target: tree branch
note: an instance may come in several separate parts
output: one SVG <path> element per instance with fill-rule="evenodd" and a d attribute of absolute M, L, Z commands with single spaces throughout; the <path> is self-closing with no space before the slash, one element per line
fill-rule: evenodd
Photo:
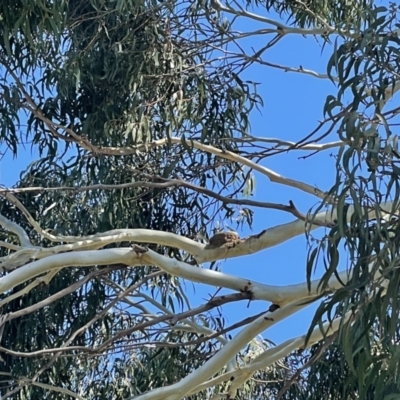
<path fill-rule="evenodd" d="M 276 27 L 276 32 L 282 35 L 282 36 L 290 34 L 307 35 L 317 35 L 326 36 L 330 34 L 337 34 L 341 36 L 348 37 L 352 37 L 356 34 L 346 30 L 330 26 L 324 21 L 324 28 L 310 28 L 312 29 L 291 27 L 270 18 L 249 12 L 240 7 L 240 10 L 237 10 L 228 5 L 227 7 L 223 6 L 219 0 L 212 0 L 211 3 L 214 9 L 233 15 L 240 17 L 245 17 L 255 21 L 261 22 Z"/>
<path fill-rule="evenodd" d="M 128 188 L 140 187 L 157 188 L 161 189 L 177 187 L 185 187 L 206 195 L 220 201 L 225 204 L 245 205 L 249 206 L 279 210 L 290 213 L 295 216 L 298 216 L 291 205 L 286 205 L 267 202 L 262 202 L 246 199 L 237 199 L 221 195 L 213 191 L 186 181 L 180 178 L 176 179 L 168 179 L 157 176 L 153 176 L 146 174 L 141 174 L 151 179 L 162 182 L 156 182 L 140 181 L 121 184 L 98 184 L 89 186 L 75 187 L 68 186 L 52 187 L 37 187 L 0 189 L 0 194 L 5 193 L 49 192 L 60 191 L 71 191 L 75 193 L 97 190 L 122 190 Z"/>
<path fill-rule="evenodd" d="M 17 224 L 11 221 L 2 215 L 0 213 L 0 225 L 4 227 L 6 229 L 18 236 L 21 246 L 26 247 L 34 247 L 31 242 L 28 235 L 24 229 Z"/>
<path fill-rule="evenodd" d="M 262 315 L 242 330 L 214 356 L 199 368 L 188 375 L 180 381 L 172 385 L 156 389 L 149 392 L 136 398 L 138 400 L 179 400 L 191 392 L 196 387 L 211 377 L 225 366 L 228 361 L 252 340 L 253 338 L 279 321 L 291 315 L 305 307 L 305 304 L 300 305 L 295 302 L 273 312 L 268 312 Z"/>

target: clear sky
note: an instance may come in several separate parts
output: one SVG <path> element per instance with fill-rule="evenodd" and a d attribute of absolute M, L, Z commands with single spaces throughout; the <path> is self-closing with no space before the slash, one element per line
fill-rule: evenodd
<path fill-rule="evenodd" d="M 244 77 L 250 80 L 259 82 L 258 91 L 265 103 L 261 113 L 253 111 L 250 119 L 252 126 L 251 135 L 259 137 L 279 138 L 283 140 L 298 141 L 313 131 L 323 116 L 323 108 L 327 94 L 336 94 L 337 89 L 331 81 L 318 79 L 308 75 L 284 71 L 254 64 L 244 73 Z M 249 256 L 227 260 L 221 263 L 222 271 L 271 285 L 283 285 L 300 283 L 306 281 L 307 240 L 305 236 L 300 236 L 280 245 Z M 299 159 L 308 152 L 283 153 L 263 160 L 261 164 L 286 177 L 301 180 L 324 190 L 330 189 L 334 183 L 335 173 L 335 159 L 330 155 L 336 151 L 332 149 L 305 159 Z M 268 62 L 296 68 L 300 66 L 325 74 L 327 62 L 333 49 L 327 45 L 322 53 L 322 42 L 318 43 L 315 38 L 291 35 L 284 38 L 276 45 L 264 53 L 263 59 Z M 297 190 L 271 182 L 264 176 L 257 173 L 256 191 L 252 198 L 256 200 L 286 204 L 291 200 L 301 212 L 305 213 L 319 202 L 317 198 Z M 311 306 L 301 312 L 279 323 L 262 335 L 278 344 L 285 340 L 305 333 L 309 327 L 315 306 Z M 291 221 L 295 218 L 287 213 L 274 210 L 255 209 L 253 230 L 247 229 L 240 232 L 241 237 L 256 233 L 273 226 Z M 249 304 L 245 302 L 240 304 L 234 303 L 224 307 L 224 313 L 229 325 L 245 317 L 253 315 L 266 309 L 266 303 L 256 301 Z M 258 49 L 266 45 L 272 36 L 258 36 L 246 40 L 244 47 Z M 236 29 L 244 31 L 265 28 L 264 24 L 244 20 Z M 214 292 L 208 287 L 199 288 L 197 284 L 196 304 Z M 328 141 L 338 140 L 334 132 Z M 322 271 L 316 271 L 315 279 L 322 275 Z M 313 234 L 321 235 L 323 228 Z"/>
<path fill-rule="evenodd" d="M 264 106 L 260 114 L 256 109 L 251 115 L 252 135 L 262 137 L 271 137 L 287 140 L 296 141 L 308 135 L 322 118 L 323 107 L 327 94 L 336 94 L 336 89 L 331 81 L 318 79 L 304 74 L 289 73 L 255 64 L 242 75 L 247 79 L 260 83 L 258 90 L 264 101 Z M 278 285 L 295 284 L 306 280 L 306 266 L 307 244 L 306 237 L 302 236 L 275 247 L 250 256 L 227 260 L 221 263 L 222 271 L 267 284 Z M 263 165 L 287 177 L 301 180 L 325 190 L 330 188 L 334 182 L 335 160 L 330 155 L 334 150 L 303 159 L 298 158 L 308 153 L 302 152 L 285 153 L 262 161 Z M 327 46 L 321 55 L 322 43 L 318 44 L 315 37 L 287 36 L 263 55 L 264 60 L 283 65 L 311 69 L 326 74 L 327 59 L 331 56 L 332 47 Z M 304 213 L 317 204 L 317 198 L 287 187 L 269 182 L 267 178 L 256 173 L 257 185 L 253 199 L 261 201 L 274 202 L 285 204 L 292 200 L 298 209 Z M 262 335 L 278 344 L 291 337 L 305 333 L 311 321 L 313 306 L 281 322 Z M 14 161 L 9 154 L 2 158 L 0 166 L 0 184 L 9 186 L 17 181 L 20 171 L 36 157 L 28 145 L 25 152 L 21 152 L 19 158 Z M 247 228 L 239 232 L 241 237 L 257 233 L 266 228 L 288 222 L 294 219 L 290 214 L 273 210 L 255 209 L 253 231 Z M 224 306 L 223 313 L 227 320 L 227 326 L 266 309 L 269 304 L 255 301 L 249 304 L 246 302 Z M 194 306 L 203 303 L 209 296 L 216 293 L 215 288 L 196 284 L 196 291 L 191 297 Z M 248 49 L 252 47 L 257 50 L 266 44 L 273 37 L 269 36 L 258 36 L 241 43 Z M 243 20 L 235 27 L 243 31 L 265 28 L 265 25 Z M 336 140 L 334 133 L 330 140 Z M 192 285 L 187 281 L 187 288 Z"/>

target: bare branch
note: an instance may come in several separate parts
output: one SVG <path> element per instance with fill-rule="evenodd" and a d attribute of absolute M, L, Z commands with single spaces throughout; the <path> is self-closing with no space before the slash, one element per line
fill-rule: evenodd
<path fill-rule="evenodd" d="M 337 141 L 328 143 L 316 144 L 318 143 L 304 144 L 300 145 L 296 142 L 281 140 L 282 139 L 272 138 L 256 137 L 249 135 L 244 136 L 246 137 L 228 139 L 233 142 L 241 142 L 245 143 L 249 142 L 251 143 L 255 142 L 268 143 L 275 144 L 274 149 L 279 149 L 277 148 L 283 147 L 285 151 L 292 150 L 317 151 L 321 151 L 332 148 L 341 147 L 346 145 L 346 143 L 342 141 Z"/>
<path fill-rule="evenodd" d="M 104 316 L 118 301 L 126 296 L 130 293 L 138 288 L 146 282 L 151 279 L 163 273 L 160 271 L 158 271 L 148 275 L 139 281 L 122 292 L 112 301 L 99 313 L 94 316 L 90 321 L 80 328 L 73 332 L 69 339 L 65 342 L 63 347 L 67 348 L 68 345 L 79 335 L 95 322 Z M 62 352 L 55 355 L 41 368 L 34 374 L 33 380 L 37 380 L 39 376 L 55 362 Z"/>
<path fill-rule="evenodd" d="M 305 183 L 285 177 L 244 157 L 229 151 L 216 148 L 210 145 L 203 144 L 197 141 L 192 140 L 188 140 L 186 144 L 195 148 L 228 160 L 239 163 L 261 173 L 269 178 L 271 182 L 279 183 L 288 186 L 296 188 L 308 193 L 324 199 L 328 196 L 326 193 Z M 169 143 L 178 144 L 182 144 L 182 139 L 173 137 L 157 140 L 147 145 L 147 147 L 159 147 Z M 142 151 L 147 150 L 143 145 L 135 147 L 137 150 Z"/>
<path fill-rule="evenodd" d="M 159 176 L 153 176 L 146 174 L 141 174 L 158 182 L 139 181 L 122 184 L 98 184 L 89 186 L 73 187 L 69 186 L 51 187 L 37 187 L 0 189 L 0 193 L 15 193 L 38 192 L 71 191 L 77 193 L 96 190 L 120 190 L 128 188 L 140 187 L 157 188 L 161 189 L 179 187 L 179 186 L 188 188 L 216 199 L 225 204 L 230 204 L 245 205 L 263 208 L 274 209 L 288 212 L 298 217 L 291 206 L 281 204 L 266 202 L 262 202 L 246 199 L 237 199 L 221 195 L 213 191 L 186 181 L 178 177 L 178 179 L 166 179 Z"/>
<path fill-rule="evenodd" d="M 255 371 L 261 370 L 271 365 L 275 362 L 283 358 L 292 352 L 298 349 L 310 347 L 325 337 L 328 337 L 336 332 L 342 324 L 350 320 L 352 313 L 348 313 L 343 317 L 337 318 L 331 322 L 326 322 L 321 326 L 317 326 L 313 331 L 308 342 L 305 342 L 307 334 L 302 335 L 298 337 L 290 339 L 277 346 L 267 350 L 253 360 L 248 364 L 234 371 L 222 374 L 199 385 L 194 389 L 190 391 L 190 394 L 197 393 L 207 388 L 215 386 L 223 382 L 240 380 L 243 383 L 252 377 Z"/>
<path fill-rule="evenodd" d="M 4 228 L 17 235 L 20 241 L 21 246 L 26 247 L 33 247 L 33 246 L 30 241 L 28 234 L 26 233 L 24 229 L 17 224 L 11 221 L 2 215 L 0 215 L 0 223 Z M 12 245 L 9 244 L 7 247 Z"/>
<path fill-rule="evenodd" d="M 105 342 L 100 346 L 100 350 L 103 350 L 109 347 L 112 343 L 121 338 L 134 332 L 159 323 L 162 322 L 169 322 L 173 326 L 179 321 L 220 306 L 228 303 L 246 299 L 251 301 L 252 295 L 248 292 L 244 292 L 240 293 L 215 297 L 205 304 L 196 308 L 174 315 L 163 315 L 137 325 L 129 329 L 120 331 L 116 335 Z M 218 332 L 219 336 L 222 333 Z"/>
<path fill-rule="evenodd" d="M 23 204 L 11 193 L 8 193 L 0 192 L 0 195 L 4 197 L 12 204 L 21 211 L 33 228 L 43 237 L 49 239 L 47 240 L 56 241 L 60 241 L 60 239 L 50 234 L 43 230 L 30 214 Z"/>
<path fill-rule="evenodd" d="M 177 400 L 182 398 L 223 368 L 226 363 L 256 336 L 276 323 L 294 313 L 305 307 L 304 304 L 300 305 L 295 302 L 273 312 L 268 312 L 262 315 L 246 327 L 239 333 L 213 357 L 196 370 L 188 375 L 180 381 L 172 385 L 153 390 L 143 395 L 137 397 L 137 400 Z"/>
<path fill-rule="evenodd" d="M 229 6 L 223 6 L 219 0 L 212 0 L 212 6 L 217 10 L 221 11 L 240 17 L 244 17 L 276 27 L 276 32 L 281 34 L 283 36 L 288 34 L 311 35 L 320 35 L 325 36 L 329 34 L 338 34 L 342 36 L 349 37 L 354 36 L 354 33 L 348 31 L 343 29 L 333 27 L 328 25 L 324 21 L 324 28 L 310 28 L 312 29 L 291 27 L 270 18 L 255 14 L 243 9 L 243 8 L 238 6 L 239 10 L 237 10 L 228 5 Z"/>
<path fill-rule="evenodd" d="M 57 300 L 70 294 L 78 289 L 90 280 L 100 275 L 107 274 L 116 269 L 112 267 L 108 267 L 98 270 L 94 271 L 87 275 L 85 277 L 66 288 L 58 292 L 42 301 L 37 303 L 33 305 L 11 313 L 7 317 L 7 321 L 29 314 L 47 306 Z M 0 307 L 3 306 L 5 301 L 11 301 L 10 296 L 0 302 Z M 20 296 L 27 293 L 28 292 L 20 293 Z M 38 284 L 42 283 L 39 279 Z M 37 281 L 31 282 L 33 283 Z M 29 291 L 32 289 L 31 287 Z"/>
<path fill-rule="evenodd" d="M 16 245 L 11 243 L 3 242 L 5 241 L 0 241 L 0 247 L 8 248 L 8 249 L 17 251 L 20 250 L 21 250 L 21 246 Z M 1 260 L 8 257 L 9 256 L 4 256 L 6 257 L 0 257 L 0 261 Z"/>

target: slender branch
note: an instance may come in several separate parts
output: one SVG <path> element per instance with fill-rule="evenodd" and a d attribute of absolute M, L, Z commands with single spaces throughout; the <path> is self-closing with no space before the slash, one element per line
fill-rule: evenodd
<path fill-rule="evenodd" d="M 326 74 L 319 73 L 315 71 L 307 69 L 300 65 L 299 67 L 292 67 L 284 65 L 278 64 L 263 60 L 261 57 L 260 51 L 258 51 L 252 55 L 249 55 L 245 53 L 238 53 L 224 49 L 219 50 L 232 57 L 241 58 L 249 62 L 254 63 L 273 68 L 281 70 L 285 72 L 291 72 L 303 74 L 312 76 L 319 79 L 333 80 L 333 81 L 337 82 L 338 78 L 330 76 Z M 250 36 L 254 36 L 258 32 L 252 32 Z M 265 34 L 265 31 L 260 33 Z"/>
<path fill-rule="evenodd" d="M 0 240 L 0 247 L 1 247 L 7 248 L 11 250 L 17 251 L 21 249 L 21 246 L 6 242 Z M 4 256 L 6 257 L 0 257 L 0 261 L 1 260 L 8 257 L 9 256 Z"/>
<path fill-rule="evenodd" d="M 12 204 L 21 211 L 31 225 L 42 237 L 46 238 L 51 241 L 60 241 L 60 239 L 50 234 L 41 228 L 40 226 L 31 215 L 25 207 L 12 193 L 8 193 L 0 192 L 0 195 L 4 197 Z"/>
<path fill-rule="evenodd" d="M 123 330 L 119 332 L 100 346 L 100 350 L 103 350 L 107 348 L 114 342 L 120 338 L 129 335 L 138 330 L 142 330 L 148 327 L 159 323 L 168 321 L 171 325 L 175 325 L 179 321 L 212 309 L 221 305 L 246 299 L 249 300 L 253 297 L 250 293 L 242 292 L 244 293 L 239 293 L 215 297 L 205 304 L 196 308 L 174 315 L 166 315 L 160 316 L 136 325 L 129 329 Z M 217 335 L 221 335 L 219 331 Z"/>
<path fill-rule="evenodd" d="M 216 199 L 225 204 L 230 204 L 245 205 L 263 208 L 274 209 L 288 212 L 296 216 L 292 207 L 286 205 L 268 202 L 262 202 L 246 199 L 237 199 L 221 195 L 213 191 L 180 179 L 166 179 L 158 176 L 154 176 L 143 174 L 149 178 L 162 182 L 154 182 L 140 181 L 122 184 L 98 184 L 89 186 L 75 187 L 68 186 L 52 187 L 37 187 L 0 189 L 0 193 L 15 193 L 38 192 L 71 191 L 77 193 L 96 190 L 120 190 L 128 188 L 140 187 L 157 188 L 161 189 L 179 187 L 179 186 L 188 188 Z"/>
<path fill-rule="evenodd" d="M 221 11 L 240 17 L 245 17 L 253 20 L 271 25 L 276 27 L 276 31 L 282 35 L 292 34 L 307 35 L 321 35 L 325 36 L 329 34 L 337 34 L 348 37 L 352 37 L 356 34 L 342 29 L 333 27 L 326 24 L 326 21 L 324 24 L 324 28 L 310 28 L 312 29 L 291 27 L 284 24 L 280 22 L 267 17 L 252 13 L 240 7 L 240 10 L 236 10 L 230 6 L 223 6 L 219 0 L 212 0 L 212 6 L 217 10 Z"/>
<path fill-rule="evenodd" d="M 33 380 L 28 382 L 27 381 L 26 385 L 30 384 L 47 390 L 49 391 L 53 391 L 59 393 L 67 394 L 69 396 L 79 400 L 85 400 L 84 398 L 77 394 L 65 388 L 58 387 L 47 384 L 41 383 Z"/>
<path fill-rule="evenodd" d="M 305 340 L 307 336 L 306 334 L 293 338 L 289 339 L 277 346 L 267 350 L 257 357 L 250 363 L 232 372 L 225 373 L 202 383 L 192 390 L 191 389 L 190 394 L 194 394 L 227 381 L 233 381 L 241 379 L 242 383 L 250 378 L 256 371 L 264 369 L 283 358 L 292 352 L 298 349 L 304 349 L 310 347 L 322 339 L 335 333 L 341 325 L 349 321 L 353 314 L 350 312 L 343 317 L 337 318 L 331 322 L 326 322 L 321 326 L 317 326 L 313 331 L 307 343 Z"/>
<path fill-rule="evenodd" d="M 85 277 L 66 288 L 43 300 L 33 305 L 11 313 L 7 315 L 7 321 L 10 321 L 14 319 L 31 313 L 43 308 L 78 289 L 90 280 L 96 277 L 101 275 L 106 274 L 116 269 L 112 267 L 109 267 L 96 270 L 85 276 Z M 10 296 L 0 302 L 0 307 L 4 305 L 4 301 L 11 301 Z M 27 293 L 21 293 L 18 297 L 22 295 Z M 31 287 L 29 291 L 32 289 Z M 41 283 L 41 281 L 38 282 Z"/>
<path fill-rule="evenodd" d="M 98 184 L 87 186 L 81 186 L 77 187 L 69 186 L 45 187 L 37 187 L 33 186 L 24 188 L 10 188 L 0 189 L 0 193 L 19 193 L 40 192 L 73 191 L 71 192 L 79 193 L 87 191 L 102 190 L 121 190 L 129 188 L 141 187 L 158 188 L 162 189 L 181 185 L 179 181 L 171 180 L 166 179 L 165 182 L 150 182 L 142 181 L 132 182 L 121 184 Z"/>
<path fill-rule="evenodd" d="M 285 393 L 290 387 L 292 385 L 298 380 L 301 375 L 301 372 L 308 368 L 318 360 L 335 340 L 337 339 L 338 335 L 338 330 L 329 337 L 325 338 L 324 343 L 320 346 L 315 354 L 303 365 L 296 371 L 290 379 L 286 381 L 284 385 L 279 392 L 276 400 L 280 400 Z"/>
<path fill-rule="evenodd" d="M 34 288 L 38 286 L 42 283 L 40 279 L 41 278 L 38 278 L 24 287 L 20 290 L 16 292 L 9 295 L 2 300 L 0 302 L 0 307 L 2 307 L 12 301 L 27 294 Z"/>
<path fill-rule="evenodd" d="M 198 333 L 204 335 L 208 335 L 208 337 L 216 338 L 221 344 L 225 345 L 228 341 L 222 336 L 225 332 L 215 331 L 202 325 L 200 325 L 191 320 L 185 320 L 180 324 L 178 324 L 169 328 L 177 330 L 188 331 Z M 141 297 L 157 308 L 163 312 L 168 315 L 174 315 L 169 309 L 158 302 L 150 296 L 142 292 L 138 292 L 137 294 L 132 295 L 132 297 Z M 150 312 L 148 315 L 152 315 Z"/>
<path fill-rule="evenodd" d="M 76 346 L 64 347 L 44 349 L 36 351 L 28 352 L 23 352 L 11 350 L 4 347 L 0 346 L 0 353 L 9 354 L 15 357 L 19 357 L 32 358 L 40 356 L 47 354 L 51 354 L 63 352 L 74 351 L 81 351 L 89 353 L 97 354 L 97 351 L 98 350 L 82 346 Z"/>
<path fill-rule="evenodd" d="M 20 241 L 21 246 L 26 247 L 33 247 L 30 240 L 28 235 L 24 229 L 14 222 L 9 220 L 9 219 L 0 214 L 0 223 L 4 228 L 17 235 Z M 8 244 L 8 246 L 12 245 Z"/>
<path fill-rule="evenodd" d="M 54 127 L 61 127 L 46 117 L 43 112 L 26 90 L 24 85 L 7 63 L 3 63 L 8 72 L 14 80 L 17 86 L 21 91 L 25 99 L 29 106 L 27 109 L 34 115 L 39 119 L 44 122 L 54 136 L 67 142 L 72 141 L 79 143 L 83 147 L 90 151 L 93 151 L 93 148 L 89 145 L 78 135 L 71 129 L 65 128 L 63 127 L 71 137 L 64 136 L 58 133 Z"/>
<path fill-rule="evenodd" d="M 211 377 L 225 366 L 229 360 L 251 341 L 254 337 L 283 319 L 305 307 L 305 305 L 295 302 L 273 312 L 268 312 L 262 315 L 242 330 L 226 345 L 219 350 L 217 354 L 196 370 L 189 374 L 180 381 L 172 385 L 156 389 L 137 397 L 137 400 L 178 400 L 184 397 L 188 394 L 196 387 Z"/>
<path fill-rule="evenodd" d="M 210 145 L 203 144 L 197 141 L 192 140 L 188 140 L 187 145 L 197 149 L 231 161 L 239 163 L 261 173 L 269 178 L 271 182 L 279 183 L 288 186 L 296 188 L 308 193 L 324 199 L 328 196 L 326 193 L 314 187 L 303 182 L 284 177 L 279 174 L 248 159 L 235 153 L 226 150 L 222 150 Z M 179 138 L 173 137 L 171 138 L 167 138 L 154 141 L 147 145 L 147 147 L 160 147 L 169 143 L 176 144 L 181 144 L 182 140 Z M 142 145 L 136 147 L 136 150 L 144 151 L 147 149 Z"/>
<path fill-rule="evenodd" d="M 73 332 L 69 339 L 68 338 L 62 347 L 68 348 L 67 347 L 75 338 L 83 332 L 90 326 L 105 315 L 116 303 L 127 295 L 141 286 L 149 280 L 162 274 L 162 271 L 157 271 L 148 275 L 128 288 L 122 292 L 114 299 L 99 313 L 94 316 L 90 321 L 80 328 Z M 51 358 L 46 364 L 37 371 L 32 379 L 34 381 L 36 381 L 40 375 L 54 363 L 59 357 L 61 353 L 58 353 Z"/>
<path fill-rule="evenodd" d="M 18 384 L 14 389 L 7 391 L 1 398 L 0 396 L 0 400 L 7 400 L 12 399 L 12 395 L 19 392 L 22 388 L 23 386 L 22 384 Z"/>
<path fill-rule="evenodd" d="M 185 346 L 196 345 L 215 338 L 218 339 L 218 336 L 225 334 L 231 331 L 241 327 L 247 325 L 255 320 L 265 313 L 267 311 L 263 311 L 259 313 L 250 317 L 244 319 L 238 322 L 211 334 L 202 337 L 196 340 L 185 343 Z M 187 326 L 178 325 L 171 327 L 171 329 L 180 330 L 187 330 Z"/>
<path fill-rule="evenodd" d="M 238 138 L 230 138 L 229 140 L 233 142 L 242 142 L 246 143 L 249 142 L 251 143 L 256 142 L 276 144 L 274 148 L 284 147 L 284 150 L 295 150 L 316 151 L 320 151 L 332 148 L 341 147 L 346 145 L 346 143 L 342 141 L 338 141 L 326 143 L 318 144 L 316 143 L 299 145 L 295 142 L 283 140 L 275 138 L 271 138 L 257 137 L 249 135 L 244 136 L 246 137 Z"/>

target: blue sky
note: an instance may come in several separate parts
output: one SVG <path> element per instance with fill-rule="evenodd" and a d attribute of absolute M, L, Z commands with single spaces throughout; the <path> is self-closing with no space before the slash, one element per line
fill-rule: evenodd
<path fill-rule="evenodd" d="M 327 94 L 336 94 L 336 89 L 330 81 L 317 79 L 307 75 L 286 72 L 254 64 L 243 76 L 247 79 L 259 82 L 258 91 L 265 103 L 261 113 L 255 110 L 251 115 L 252 135 L 263 137 L 273 137 L 287 140 L 296 141 L 308 135 L 316 126 L 319 120 L 323 117 L 322 111 Z M 278 246 L 250 256 L 227 260 L 221 263 L 221 271 L 268 284 L 285 285 L 306 281 L 307 240 L 303 235 Z M 329 189 L 334 182 L 335 160 L 329 155 L 336 150 L 330 150 L 306 159 L 298 159 L 304 152 L 295 152 L 272 157 L 264 160 L 262 164 L 287 177 L 301 180 L 324 189 Z M 293 67 L 302 67 L 326 74 L 326 64 L 332 50 L 328 45 L 321 55 L 322 43 L 318 44 L 314 37 L 292 36 L 284 37 L 276 46 L 265 52 L 263 58 L 267 61 Z M 304 213 L 317 204 L 317 198 L 287 187 L 269 182 L 266 177 L 256 174 L 257 182 L 256 190 L 253 198 L 257 200 L 287 204 L 291 200 L 295 203 L 296 207 Z M 278 344 L 291 337 L 305 333 L 311 321 L 313 306 L 282 322 L 262 335 Z M 37 156 L 27 144 L 26 152 L 22 152 L 15 161 L 8 153 L 0 162 L 0 184 L 10 186 L 18 180 L 19 173 Z M 239 232 L 241 237 L 256 233 L 266 228 L 294 220 L 290 214 L 273 210 L 255 209 L 253 231 L 247 228 Z M 266 309 L 268 303 L 254 302 L 253 303 L 233 304 L 222 309 L 228 325 Z M 203 303 L 210 295 L 215 294 L 215 288 L 203 285 L 195 285 L 196 291 L 191 297 L 194 306 Z M 245 47 L 258 49 L 266 44 L 271 36 L 260 36 L 244 42 Z M 245 21 L 236 26 L 242 30 L 254 30 L 264 25 L 250 21 Z M 337 140 L 333 133 L 330 140 Z M 191 288 L 191 282 L 186 282 L 187 287 Z"/>
<path fill-rule="evenodd" d="M 288 72 L 255 64 L 243 74 L 248 79 L 259 83 L 258 92 L 265 102 L 260 114 L 257 110 L 252 112 L 250 120 L 252 126 L 251 135 L 259 137 L 279 138 L 283 140 L 298 141 L 309 134 L 323 117 L 323 108 L 327 95 L 337 93 L 334 84 L 328 80 L 317 79 L 308 75 Z M 304 235 L 275 247 L 250 256 L 227 260 L 221 263 L 221 271 L 267 284 L 278 285 L 295 284 L 306 280 L 307 241 Z M 304 181 L 325 190 L 330 188 L 334 184 L 335 172 L 335 160 L 330 155 L 336 151 L 332 149 L 305 159 L 300 159 L 306 152 L 285 153 L 265 159 L 261 164 L 287 177 Z M 326 46 L 322 53 L 322 43 L 318 44 L 314 37 L 292 36 L 286 37 L 264 54 L 263 59 L 269 62 L 296 68 L 300 66 L 325 74 L 327 61 L 331 55 L 332 47 Z M 285 204 L 292 200 L 298 209 L 305 213 L 319 202 L 317 198 L 295 189 L 269 182 L 268 178 L 256 172 L 256 188 L 253 199 L 261 201 L 275 202 Z M 310 324 L 315 306 L 311 306 L 265 332 L 262 336 L 278 343 L 306 332 Z M 290 222 L 294 219 L 290 214 L 273 210 L 255 209 L 253 230 L 245 229 L 240 232 L 241 237 L 256 233 L 266 228 L 279 224 Z M 251 303 L 231 304 L 225 307 L 223 314 L 227 319 L 229 325 L 241 319 L 267 309 L 267 303 L 255 301 Z M 260 36 L 246 40 L 245 49 L 252 47 L 256 50 L 264 46 L 272 36 Z M 196 285 L 195 305 L 207 298 L 207 294 L 214 294 L 213 288 Z M 239 30 L 255 30 L 264 26 L 255 22 L 243 21 L 242 26 L 238 25 Z M 333 134 L 325 141 L 334 141 L 338 138 Z M 317 271 L 315 278 L 320 277 L 323 271 Z M 324 232 L 322 228 L 313 235 L 319 235 Z"/>

